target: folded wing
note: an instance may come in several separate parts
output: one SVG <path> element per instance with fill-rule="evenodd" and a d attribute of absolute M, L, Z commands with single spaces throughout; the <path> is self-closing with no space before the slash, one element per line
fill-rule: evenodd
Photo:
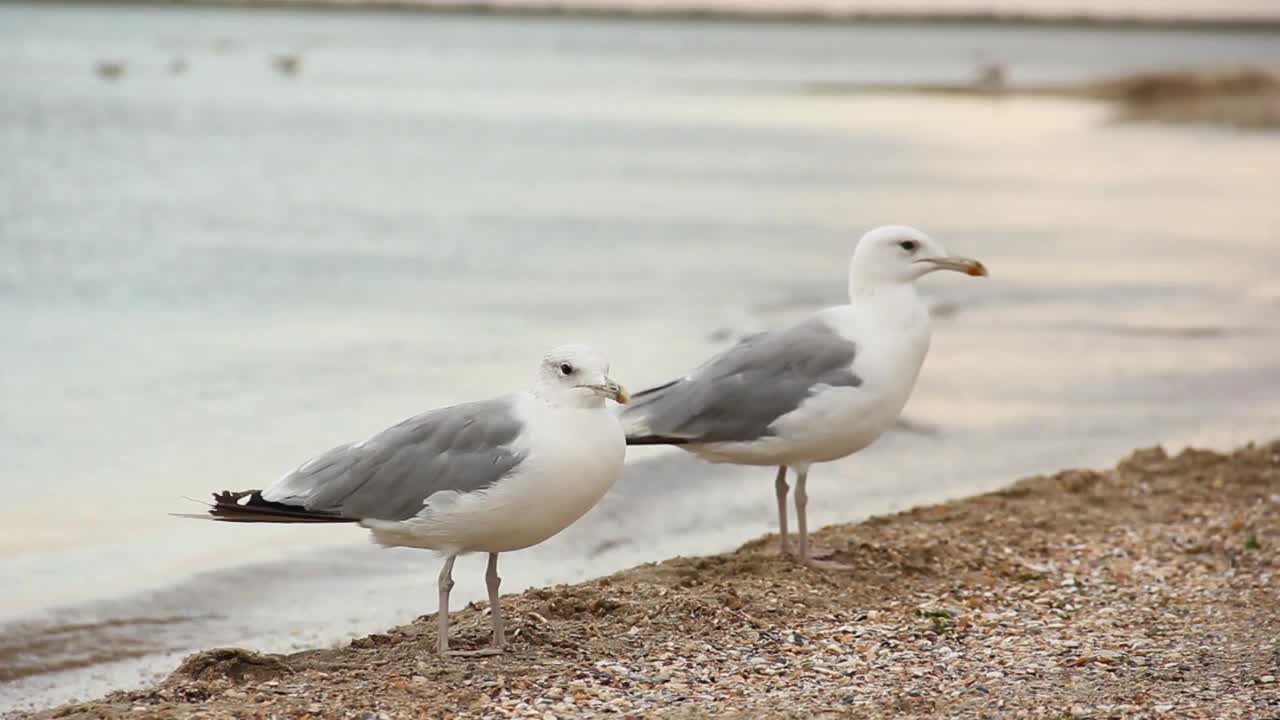
<path fill-rule="evenodd" d="M 793 411 L 816 390 L 825 387 L 856 387 L 862 383 L 852 368 L 857 346 L 817 316 L 791 327 L 753 335 L 717 355 L 684 378 L 636 394 L 622 417 L 629 445 L 748 442 L 772 435 L 774 421 Z"/>
<path fill-rule="evenodd" d="M 515 411 L 515 397 L 506 397 L 442 408 L 412 417 L 362 442 L 339 446 L 312 459 L 262 491 L 225 492 L 214 495 L 215 505 L 210 514 L 220 520 L 248 522 L 345 522 L 363 519 L 405 520 L 421 512 L 425 500 L 435 493 L 445 491 L 468 493 L 483 491 L 514 470 L 525 457 L 519 441 L 524 426 Z"/>

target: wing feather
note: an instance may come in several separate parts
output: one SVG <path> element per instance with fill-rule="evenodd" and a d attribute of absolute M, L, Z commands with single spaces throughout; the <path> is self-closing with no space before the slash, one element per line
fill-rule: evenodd
<path fill-rule="evenodd" d="M 773 435 L 772 424 L 779 418 L 796 409 L 818 386 L 859 386 L 862 382 L 852 367 L 858 348 L 817 315 L 789 328 L 752 335 L 715 356 L 683 378 L 637 394 L 623 416 L 628 444 L 676 444 L 750 441 Z"/>
<path fill-rule="evenodd" d="M 360 519 L 405 520 L 420 512 L 426 499 L 436 492 L 448 491 L 468 493 L 485 490 L 512 471 L 526 456 L 517 443 L 524 425 L 515 412 L 514 396 L 441 408 L 408 419 L 360 443 L 338 446 L 307 462 L 262 491 L 260 496 L 268 502 L 301 508 L 313 513 Z"/>

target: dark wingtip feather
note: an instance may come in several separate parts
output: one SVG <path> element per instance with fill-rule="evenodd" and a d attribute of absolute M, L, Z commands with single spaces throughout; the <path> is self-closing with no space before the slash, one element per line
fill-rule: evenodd
<path fill-rule="evenodd" d="M 214 502 L 208 513 L 211 519 L 227 522 L 311 523 L 356 522 L 355 518 L 347 518 L 333 512 L 311 511 L 301 507 L 288 505 L 263 499 L 259 490 L 247 490 L 238 492 L 226 491 L 212 494 Z M 239 502 L 244 498 L 249 498 L 243 503 Z"/>
<path fill-rule="evenodd" d="M 690 439 L 677 437 L 653 435 L 645 435 L 643 436 L 630 436 L 626 437 L 626 445 L 631 446 L 654 445 L 684 445 L 692 442 Z"/>

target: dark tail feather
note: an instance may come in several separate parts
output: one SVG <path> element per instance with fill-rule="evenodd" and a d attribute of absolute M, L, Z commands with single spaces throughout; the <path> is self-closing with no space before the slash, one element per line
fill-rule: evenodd
<path fill-rule="evenodd" d="M 692 442 L 689 438 L 655 435 L 626 436 L 626 443 L 628 446 L 651 445 L 684 445 Z"/>
<path fill-rule="evenodd" d="M 322 523 L 355 522 L 356 519 L 343 517 L 334 512 L 310 511 L 300 507 L 265 500 L 257 489 L 238 492 L 225 491 L 213 494 L 214 503 L 209 510 L 209 515 L 216 520 L 230 522 L 309 523 Z"/>

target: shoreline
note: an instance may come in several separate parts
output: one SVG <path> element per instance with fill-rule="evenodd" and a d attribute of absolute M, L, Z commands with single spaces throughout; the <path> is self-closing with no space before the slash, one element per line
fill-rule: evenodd
<path fill-rule="evenodd" d="M 434 615 L 336 647 L 275 656 L 225 648 L 196 653 L 159 686 L 36 713 L 36 718 L 335 717 L 543 717 L 618 715 L 641 717 L 875 717 L 945 713 L 952 717 L 1011 716 L 1262 718 L 1280 711 L 1280 610 L 1275 604 L 1280 536 L 1280 446 L 1280 440 L 1224 453 L 1188 449 L 1173 457 L 1158 448 L 1135 451 L 1110 471 L 1072 470 L 1024 479 L 1000 491 L 823 529 L 815 537 L 856 569 L 850 573 L 816 573 L 777 557 L 775 536 L 766 536 L 722 555 L 676 558 L 576 584 L 538 588 L 503 597 L 513 651 L 499 658 L 440 658 L 434 655 Z M 482 647 L 488 637 L 484 602 L 475 602 L 453 612 L 456 648 Z"/>
<path fill-rule="evenodd" d="M 768 24 L 829 24 L 978 26 L 1177 31 L 1203 31 L 1280 32 L 1280 16 L 1167 16 L 1105 15 L 1082 13 L 1035 13 L 982 11 L 934 11 L 902 12 L 880 11 L 826 12 L 818 10 L 777 10 L 670 8 L 645 8 L 586 4 L 575 5 L 553 2 L 513 5 L 497 1 L 467 1 L 444 4 L 430 0 L 57 0 L 62 5 L 110 5 L 156 7 L 232 8 L 247 10 L 276 10 L 382 12 L 459 16 L 533 18 L 578 18 L 623 21 L 742 22 Z M 25 0 L 0 0 L 0 4 L 25 4 Z"/>
<path fill-rule="evenodd" d="M 1111 123 L 1220 126 L 1246 130 L 1274 130 L 1280 127 L 1280 71 L 1274 68 L 1250 66 L 1155 70 L 1105 78 L 1081 83 L 1041 84 L 1018 84 L 1006 82 L 1004 65 L 992 64 L 983 69 L 990 78 L 980 77 L 969 83 L 921 83 L 917 84 L 827 83 L 807 86 L 805 91 L 817 95 L 844 96 L 867 95 L 907 95 L 970 98 L 993 100 L 1028 98 L 1056 98 L 1102 103 L 1111 107 Z"/>

